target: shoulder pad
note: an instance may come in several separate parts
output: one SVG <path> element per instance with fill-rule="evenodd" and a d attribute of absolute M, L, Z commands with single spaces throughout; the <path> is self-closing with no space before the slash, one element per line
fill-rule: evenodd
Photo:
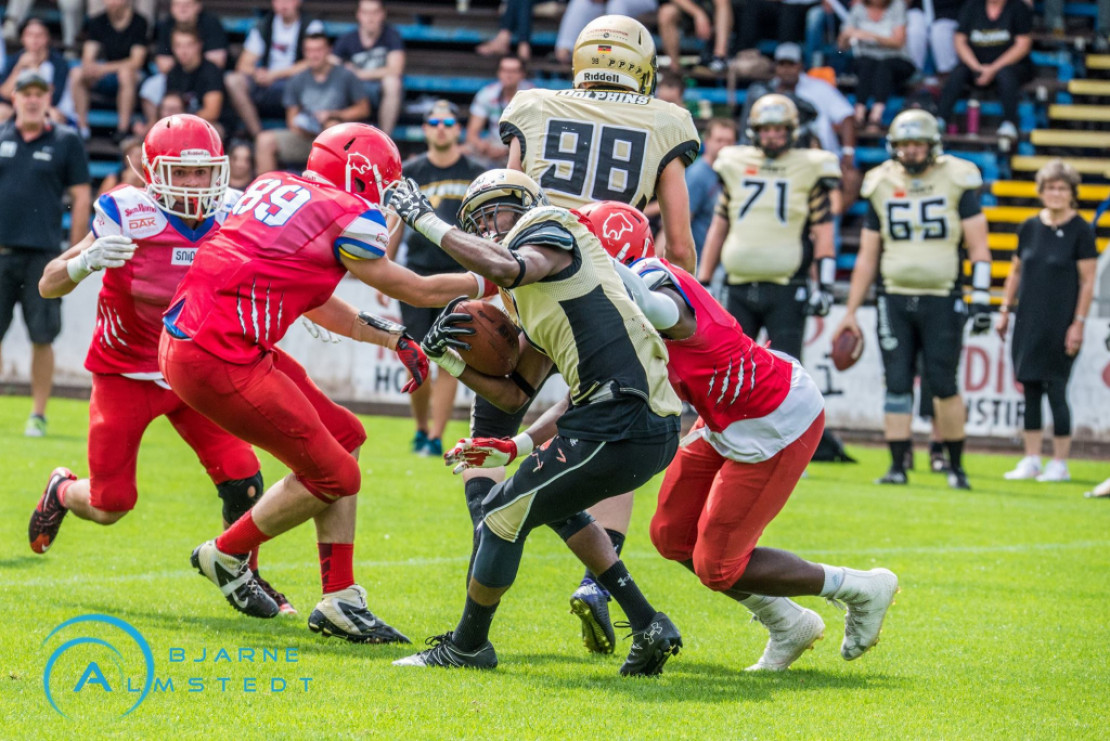
<path fill-rule="evenodd" d="M 376 207 L 371 207 L 350 221 L 333 243 L 333 248 L 337 256 L 344 256 L 354 260 L 366 260 L 377 259 L 385 256 L 389 238 L 385 217 L 381 210 Z"/>
<path fill-rule="evenodd" d="M 873 168 L 866 173 L 863 180 L 860 193 L 863 198 L 869 198 L 874 194 L 878 187 L 889 171 L 890 159 Z"/>
<path fill-rule="evenodd" d="M 94 205 L 96 216 L 93 226 L 96 235 L 120 234 L 134 238 L 148 237 L 160 231 L 164 227 L 166 216 L 151 197 L 145 191 L 129 185 L 120 185 L 98 198 Z"/>
<path fill-rule="evenodd" d="M 951 181 L 957 186 L 964 189 L 980 188 L 983 184 L 981 172 L 975 164 L 969 161 L 953 155 L 942 155 L 943 160 L 937 163 L 944 166 Z"/>
<path fill-rule="evenodd" d="M 834 153 L 825 150 L 805 149 L 810 160 L 818 167 L 818 179 L 830 178 L 841 179 L 842 173 L 839 160 Z"/>
<path fill-rule="evenodd" d="M 630 266 L 633 271 L 642 278 L 647 286 L 652 290 L 669 285 L 678 285 L 673 275 L 665 264 L 657 258 L 644 258 L 635 262 Z"/>

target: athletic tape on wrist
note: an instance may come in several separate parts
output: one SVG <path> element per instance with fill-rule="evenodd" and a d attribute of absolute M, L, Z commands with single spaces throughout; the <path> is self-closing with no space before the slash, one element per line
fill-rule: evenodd
<path fill-rule="evenodd" d="M 66 266 L 67 273 L 69 277 L 74 283 L 78 283 L 90 275 L 93 271 L 88 267 L 85 252 L 83 251 L 67 261 Z"/>
<path fill-rule="evenodd" d="M 835 258 L 827 257 L 819 259 L 818 268 L 818 282 L 823 287 L 831 286 L 835 282 L 836 270 L 836 262 Z"/>
<path fill-rule="evenodd" d="M 440 246 L 447 232 L 454 227 L 438 217 L 433 211 L 418 218 L 414 225 L 415 229 L 436 245 Z"/>
<path fill-rule="evenodd" d="M 989 291 L 991 283 L 991 263 L 986 261 L 976 261 L 972 267 L 972 286 L 975 291 Z"/>
<path fill-rule="evenodd" d="M 527 432 L 523 432 L 512 438 L 517 450 L 516 455 L 519 458 L 529 455 L 534 450 L 534 442 Z"/>

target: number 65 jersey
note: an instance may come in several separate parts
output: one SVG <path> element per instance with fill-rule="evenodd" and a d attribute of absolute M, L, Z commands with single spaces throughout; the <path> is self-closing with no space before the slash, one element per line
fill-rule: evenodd
<path fill-rule="evenodd" d="M 678 156 L 687 167 L 694 161 L 700 148 L 700 140 L 691 115 L 686 109 L 650 96 L 615 90 L 553 90 L 535 89 L 517 92 L 500 119 L 500 136 L 506 144 L 516 137 L 520 142 L 523 171 L 537 181 L 554 205 L 572 209 L 597 201 L 614 200 L 642 209 L 654 196 L 658 179 L 664 168 Z"/>
<path fill-rule="evenodd" d="M 959 249 L 963 235 L 961 221 L 980 213 L 979 190 L 983 183 L 981 173 L 973 163 L 950 155 L 941 155 L 922 173 L 912 175 L 898 162 L 889 160 L 869 171 L 862 182 L 861 195 L 870 203 L 863 228 L 881 233 L 882 247 L 879 270 L 883 288 L 887 293 L 946 296 L 952 293 L 960 275 Z"/>

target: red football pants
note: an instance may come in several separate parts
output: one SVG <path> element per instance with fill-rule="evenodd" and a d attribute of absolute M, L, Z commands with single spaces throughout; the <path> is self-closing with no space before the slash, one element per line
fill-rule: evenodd
<path fill-rule="evenodd" d="M 678 561 L 692 560 L 695 572 L 706 587 L 720 592 L 732 587 L 742 575 L 765 528 L 782 509 L 810 461 L 823 432 L 825 416 L 823 412 L 800 437 L 768 460 L 757 463 L 742 463 L 723 458 L 704 438 L 680 449 L 666 472 L 660 491 L 657 509 L 651 523 L 651 538 L 658 551 L 667 559 Z"/>
<path fill-rule="evenodd" d="M 194 450 L 213 482 L 218 484 L 228 480 L 248 478 L 259 471 L 259 462 L 250 445 L 229 434 L 189 406 L 172 391 L 149 381 L 134 380 L 120 375 L 94 374 L 92 384 L 88 454 L 91 487 L 90 502 L 96 509 L 115 512 L 132 510 L 137 500 L 136 467 L 141 439 L 149 424 L 159 416 L 165 415 L 183 440 Z"/>
<path fill-rule="evenodd" d="M 365 441 L 365 431 L 355 415 L 332 401 L 309 379 L 303 367 L 292 358 L 278 349 L 266 353 L 254 363 L 243 365 L 226 362 L 187 340 L 176 340 L 163 331 L 159 352 L 159 363 L 163 373 L 175 392 L 192 407 L 232 434 L 269 452 L 291 469 L 299 481 L 317 498 L 330 503 L 338 497 L 358 494 L 361 483 L 360 467 L 351 453 Z"/>

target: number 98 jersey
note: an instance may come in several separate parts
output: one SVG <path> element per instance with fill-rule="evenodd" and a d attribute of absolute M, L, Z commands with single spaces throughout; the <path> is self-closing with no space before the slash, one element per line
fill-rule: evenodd
<path fill-rule="evenodd" d="M 962 220 L 980 214 L 979 189 L 983 183 L 981 174 L 973 163 L 950 155 L 941 155 L 925 172 L 912 176 L 897 161 L 889 160 L 867 172 L 860 193 L 870 204 L 864 228 L 879 232 L 882 240 L 882 251 L 879 267 L 883 288 L 887 293 L 948 296 L 956 285 L 960 272 L 959 249 L 962 239 Z"/>
<path fill-rule="evenodd" d="M 678 156 L 686 167 L 694 161 L 700 148 L 700 140 L 690 112 L 671 103 L 636 93 L 611 90 L 531 90 L 517 92 L 500 119 L 500 135 L 507 144 L 515 137 L 520 141 L 523 171 L 537 181 L 553 204 L 572 209 L 597 201 L 614 200 L 642 209 L 654 196 L 658 179 L 664 168 Z"/>

